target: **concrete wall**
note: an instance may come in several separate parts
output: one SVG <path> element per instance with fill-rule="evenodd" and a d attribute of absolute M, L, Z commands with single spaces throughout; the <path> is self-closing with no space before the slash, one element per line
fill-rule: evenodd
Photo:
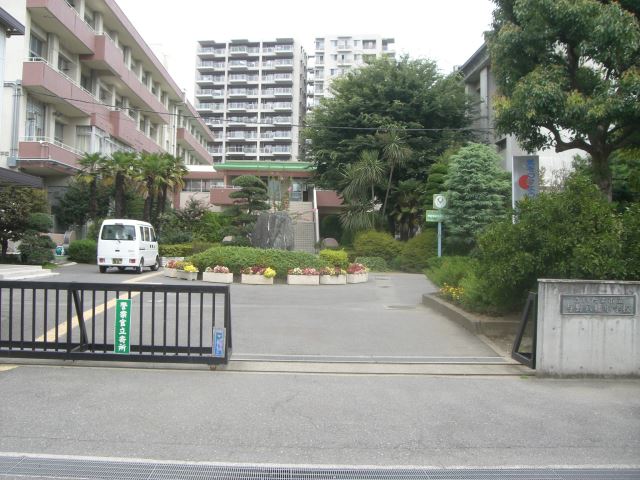
<path fill-rule="evenodd" d="M 564 376 L 640 376 L 640 315 L 639 310 L 640 282 L 561 280 L 539 280 L 538 302 L 537 355 L 537 371 L 543 375 Z"/>

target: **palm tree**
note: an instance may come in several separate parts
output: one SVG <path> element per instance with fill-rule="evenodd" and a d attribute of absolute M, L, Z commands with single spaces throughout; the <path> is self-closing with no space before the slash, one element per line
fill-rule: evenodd
<path fill-rule="evenodd" d="M 142 187 L 146 194 L 143 213 L 143 220 L 150 222 L 152 218 L 153 214 L 154 201 L 156 200 L 158 187 L 161 184 L 163 175 L 166 173 L 166 160 L 161 154 L 153 153 L 150 154 L 142 153 L 139 159 L 139 168 L 137 172 L 136 180 L 140 182 Z"/>
<path fill-rule="evenodd" d="M 125 198 L 125 187 L 127 180 L 131 180 L 136 176 L 137 164 L 137 154 L 133 152 L 116 151 L 110 156 L 112 157 L 104 161 L 101 171 L 108 181 L 114 183 L 115 195 L 115 211 L 114 213 L 116 218 L 121 218 L 125 216 L 126 199 Z"/>
<path fill-rule="evenodd" d="M 425 211 L 424 204 L 424 192 L 425 188 L 422 182 L 415 179 L 411 179 L 404 181 L 400 181 L 394 189 L 392 193 L 394 208 L 390 213 L 396 226 L 400 228 L 400 239 L 404 241 L 408 240 L 416 230 Z"/>
<path fill-rule="evenodd" d="M 88 215 L 90 219 L 95 220 L 97 213 L 97 184 L 106 158 L 99 153 L 85 153 L 83 157 L 78 160 L 79 165 L 83 168 L 77 176 L 79 180 L 89 184 L 89 204 Z"/>
<path fill-rule="evenodd" d="M 356 163 L 347 165 L 342 172 L 342 195 L 345 202 L 345 207 L 340 215 L 340 221 L 345 229 L 352 231 L 371 229 L 375 227 L 378 215 L 375 210 L 376 199 L 375 188 L 383 183 L 385 175 L 385 168 L 376 151 L 372 150 L 366 150 L 361 153 L 360 158 Z"/>
<path fill-rule="evenodd" d="M 188 172 L 181 158 L 178 158 L 170 154 L 162 154 L 163 166 L 163 173 L 157 178 L 158 186 L 156 191 L 157 197 L 156 206 L 155 221 L 160 214 L 165 214 L 168 190 L 171 189 L 182 188 L 184 185 L 184 177 Z"/>
<path fill-rule="evenodd" d="M 412 155 L 412 151 L 406 142 L 406 135 L 400 130 L 394 128 L 385 133 L 380 133 L 379 136 L 383 144 L 383 157 L 386 161 L 389 168 L 389 174 L 385 196 L 382 211 L 382 217 L 385 217 L 386 210 L 394 172 L 395 168 L 403 166 Z"/>

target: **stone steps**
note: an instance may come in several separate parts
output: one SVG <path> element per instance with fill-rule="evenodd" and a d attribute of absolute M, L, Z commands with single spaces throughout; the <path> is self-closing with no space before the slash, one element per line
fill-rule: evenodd
<path fill-rule="evenodd" d="M 44 269 L 40 266 L 19 265 L 0 265 L 0 280 L 29 280 L 57 275 L 59 274 L 48 269 Z"/>

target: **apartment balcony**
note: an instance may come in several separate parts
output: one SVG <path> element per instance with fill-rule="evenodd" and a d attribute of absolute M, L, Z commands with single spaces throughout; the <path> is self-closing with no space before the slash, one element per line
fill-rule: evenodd
<path fill-rule="evenodd" d="M 205 164 L 212 164 L 212 160 L 211 155 L 208 151 L 186 128 L 181 127 L 177 129 L 177 143 L 187 150 L 193 151 L 196 156 Z"/>
<path fill-rule="evenodd" d="M 133 72 L 125 65 L 122 52 L 108 36 L 104 35 L 97 35 L 95 38 L 95 53 L 91 55 L 83 55 L 81 58 L 82 62 L 94 69 L 104 72 L 109 72 L 121 81 L 126 91 L 126 95 L 135 100 L 132 104 L 141 103 L 144 107 L 144 109 L 150 111 L 149 115 L 153 121 L 166 124 L 169 123 L 169 111 L 156 95 L 153 94 L 140 80 L 137 74 Z"/>
<path fill-rule="evenodd" d="M 80 54 L 91 54 L 94 50 L 95 31 L 80 17 L 77 11 L 64 0 L 26 0 L 26 7 L 31 17 L 31 21 L 41 26 L 46 30 L 56 32 L 66 49 L 73 53 Z"/>
<path fill-rule="evenodd" d="M 83 155 L 81 151 L 50 138 L 44 137 L 30 137 L 19 142 L 18 147 L 18 165 L 20 169 L 27 173 L 45 177 L 49 176 L 72 175 L 76 174 L 80 169 L 78 161 Z"/>
<path fill-rule="evenodd" d="M 282 97 L 290 97 L 294 94 L 292 89 L 278 88 L 274 90 L 274 95 Z"/>
<path fill-rule="evenodd" d="M 215 77 L 211 76 L 204 75 L 196 79 L 196 82 L 199 86 L 204 87 L 212 85 L 215 83 L 214 78 Z"/>
<path fill-rule="evenodd" d="M 130 117 L 124 111 L 118 110 L 116 111 L 111 111 L 109 116 L 110 122 L 110 128 L 104 129 L 110 132 L 113 136 L 133 147 L 137 151 L 142 151 L 150 153 L 162 153 L 164 150 L 155 142 L 138 129 L 135 120 Z"/>
<path fill-rule="evenodd" d="M 105 114 L 109 112 L 108 108 L 99 104 L 98 100 L 93 95 L 71 79 L 42 61 L 25 61 L 23 65 L 22 81 L 23 87 L 33 94 L 42 94 L 42 100 L 49 104 L 53 104 L 60 113 L 70 117 L 78 117 L 89 116 L 96 113 Z"/>
<path fill-rule="evenodd" d="M 278 56 L 292 56 L 294 51 L 294 49 L 293 45 L 276 45 L 274 49 L 274 53 Z"/>

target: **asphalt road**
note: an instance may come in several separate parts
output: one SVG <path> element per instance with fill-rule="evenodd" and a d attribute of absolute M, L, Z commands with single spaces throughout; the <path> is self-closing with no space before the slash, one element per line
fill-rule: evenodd
<path fill-rule="evenodd" d="M 619 380 L 558 380 L 511 377 L 499 378 L 252 374 L 188 371 L 166 371 L 73 367 L 21 367 L 0 373 L 0 451 L 194 461 L 369 465 L 476 466 L 622 465 L 640 464 L 640 382 Z"/>

